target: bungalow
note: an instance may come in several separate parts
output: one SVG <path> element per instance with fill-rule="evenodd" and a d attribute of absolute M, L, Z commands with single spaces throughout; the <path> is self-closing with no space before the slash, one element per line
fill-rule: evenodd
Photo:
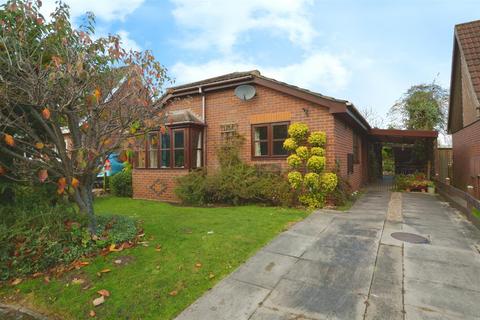
<path fill-rule="evenodd" d="M 245 137 L 245 143 L 241 152 L 241 159 L 247 163 L 262 166 L 273 166 L 285 171 L 287 153 L 282 146 L 286 138 L 288 125 L 295 122 L 305 122 L 311 129 L 325 131 L 327 135 L 326 155 L 328 168 L 332 170 L 337 168 L 342 176 L 348 180 L 355 191 L 367 181 L 367 137 L 370 130 L 370 125 L 350 102 L 326 96 L 263 76 L 259 71 L 238 72 L 170 88 L 160 102 L 164 113 L 160 123 L 164 129 L 149 133 L 136 154 L 133 172 L 133 198 L 178 201 L 174 193 L 176 178 L 187 174 L 190 170 L 202 167 L 212 171 L 219 166 L 216 154 L 219 145 L 234 133 Z"/>
<path fill-rule="evenodd" d="M 452 135 L 453 161 L 453 176 L 452 183 L 455 187 L 467 191 L 467 186 L 471 186 L 473 192 L 476 197 L 480 199 L 480 20 L 471 22 L 455 25 L 450 93 L 450 98 L 448 122 L 448 130 Z"/>

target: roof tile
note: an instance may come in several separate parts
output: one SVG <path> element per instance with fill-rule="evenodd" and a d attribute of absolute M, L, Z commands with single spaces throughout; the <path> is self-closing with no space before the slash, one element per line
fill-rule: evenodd
<path fill-rule="evenodd" d="M 461 24 L 455 26 L 456 35 L 458 42 L 460 48 L 466 61 L 467 67 L 469 71 L 474 89 L 479 100 L 480 100 L 480 20 L 470 22 Z"/>

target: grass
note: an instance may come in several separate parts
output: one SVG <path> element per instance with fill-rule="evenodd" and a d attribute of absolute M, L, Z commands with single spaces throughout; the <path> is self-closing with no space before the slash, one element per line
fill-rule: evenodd
<path fill-rule="evenodd" d="M 13 288 L 9 287 L 0 288 L 0 296 L 15 296 L 15 299 L 40 311 L 46 311 L 62 319 L 87 319 L 90 310 L 95 310 L 98 319 L 171 319 L 177 315 L 206 291 L 231 272 L 275 236 L 293 222 L 301 220 L 308 214 L 301 210 L 268 207 L 250 206 L 211 208 L 180 207 L 158 202 L 109 197 L 97 200 L 95 205 L 98 214 L 112 213 L 129 216 L 142 220 L 148 247 L 142 246 L 90 259 L 90 265 L 45 283 L 43 278 L 25 281 Z M 92 300 L 99 296 L 96 292 L 101 289 L 107 289 L 111 294 L 101 306 L 93 307 Z M 84 284 L 74 284 L 70 281 L 75 277 L 85 280 Z M 97 272 L 107 268 L 112 270 L 98 277 Z M 128 263 L 116 264 L 119 259 Z"/>

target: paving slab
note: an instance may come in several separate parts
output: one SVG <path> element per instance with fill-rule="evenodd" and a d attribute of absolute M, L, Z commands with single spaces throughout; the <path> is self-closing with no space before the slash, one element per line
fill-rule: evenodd
<path fill-rule="evenodd" d="M 416 258 L 410 258 L 406 257 L 404 262 L 406 278 L 417 279 L 441 283 L 461 288 L 479 291 L 480 293 L 480 265 L 471 265 L 457 264 L 455 260 L 449 261 L 434 261 Z"/>
<path fill-rule="evenodd" d="M 370 296 L 368 300 L 368 305 L 366 314 L 364 319 L 369 320 L 404 320 L 404 315 L 402 311 L 402 303 L 400 299 L 400 301 L 389 299 L 384 297 L 376 296 Z"/>
<path fill-rule="evenodd" d="M 282 279 L 266 300 L 264 306 L 286 312 L 298 313 L 308 317 L 324 319 L 343 319 L 347 320 L 362 319 L 367 297 L 364 295 L 351 293 L 344 289 L 338 289 L 330 287 L 324 287 L 302 282 Z"/>
<path fill-rule="evenodd" d="M 313 318 L 300 314 L 295 314 L 272 309 L 261 306 L 256 311 L 249 320 L 318 320 L 318 318 Z"/>
<path fill-rule="evenodd" d="M 272 289 L 280 279 L 280 278 L 286 274 L 297 261 L 298 259 L 291 257 L 262 250 L 234 272 L 231 277 L 234 279 L 260 286 L 266 288 Z"/>
<path fill-rule="evenodd" d="M 300 257 L 312 244 L 319 239 L 314 237 L 291 232 L 285 232 L 281 234 L 265 247 L 264 248 L 265 251 L 296 257 Z"/>
<path fill-rule="evenodd" d="M 372 264 L 355 264 L 355 267 L 349 264 L 333 264 L 317 261 L 303 260 L 299 260 L 295 266 L 286 274 L 284 278 L 296 281 L 305 282 L 314 285 L 321 286 L 325 288 L 330 287 L 344 290 L 353 293 L 361 293 L 367 295 L 369 291 L 374 265 Z"/>
<path fill-rule="evenodd" d="M 467 316 L 474 317 L 480 315 L 480 292 L 473 291 L 444 284 L 421 280 L 406 278 L 404 283 L 405 287 L 405 305 L 410 305 L 425 310 L 430 310 L 448 315 L 455 316 L 459 319 Z"/>
<path fill-rule="evenodd" d="M 214 289 L 208 292 L 180 314 L 176 319 L 178 320 L 189 319 L 229 320 L 233 319 L 240 320 L 247 320 L 255 311 L 264 298 L 269 294 L 270 290 L 257 286 L 238 281 L 233 279 L 227 278 L 219 283 Z"/>

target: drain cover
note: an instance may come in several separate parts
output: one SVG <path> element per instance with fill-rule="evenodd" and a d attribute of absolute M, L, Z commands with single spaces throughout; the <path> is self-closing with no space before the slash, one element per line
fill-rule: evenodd
<path fill-rule="evenodd" d="M 403 232 L 395 232 L 391 234 L 392 237 L 398 240 L 411 243 L 419 244 L 423 244 L 430 243 L 428 239 L 422 236 L 416 234 Z"/>

